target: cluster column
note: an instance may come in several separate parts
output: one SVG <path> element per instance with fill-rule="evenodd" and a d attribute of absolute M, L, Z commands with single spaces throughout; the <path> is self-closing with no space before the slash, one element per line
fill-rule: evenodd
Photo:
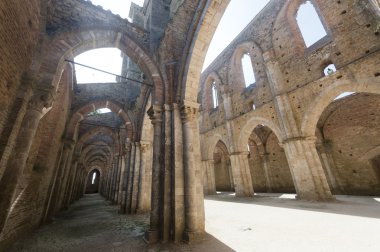
<path fill-rule="evenodd" d="M 284 135 L 282 141 L 292 175 L 296 190 L 299 198 L 309 200 L 329 200 L 333 198 L 324 173 L 321 162 L 317 153 L 315 143 L 315 136 L 302 136 L 298 127 L 287 92 L 282 73 L 273 51 L 268 51 L 263 55 L 266 65 L 266 70 L 269 80 L 271 91 L 274 98 L 274 103 L 282 131 Z"/>

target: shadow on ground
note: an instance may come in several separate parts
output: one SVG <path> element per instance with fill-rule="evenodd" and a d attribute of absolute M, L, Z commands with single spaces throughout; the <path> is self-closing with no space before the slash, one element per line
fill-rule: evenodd
<path fill-rule="evenodd" d="M 148 251 L 150 252 L 161 251 L 234 251 L 212 236 L 207 234 L 205 240 L 199 243 L 193 245 L 181 244 L 165 244 L 147 245 L 143 240 L 143 235 L 149 224 L 149 214 L 135 215 L 119 215 L 117 206 L 112 205 L 104 200 L 99 194 L 93 194 L 91 195 L 86 195 L 67 210 L 58 214 L 51 224 L 44 226 L 37 230 L 30 236 L 15 243 L 9 251 L 41 252 L 44 251 L 68 251 L 72 252 L 79 251 L 81 252 L 88 251 L 94 252 L 99 251 Z"/>

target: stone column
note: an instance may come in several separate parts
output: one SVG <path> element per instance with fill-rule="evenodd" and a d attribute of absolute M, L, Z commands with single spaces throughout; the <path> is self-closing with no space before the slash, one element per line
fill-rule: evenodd
<path fill-rule="evenodd" d="M 204 169 L 206 184 L 205 182 L 205 187 L 204 191 L 206 195 L 215 195 L 216 193 L 215 174 L 214 164 L 214 160 L 212 159 L 210 160 L 206 160 L 202 161 Z"/>
<path fill-rule="evenodd" d="M 72 161 L 73 153 L 75 145 L 75 141 L 71 140 L 66 140 L 67 147 L 65 151 L 66 151 L 66 159 L 65 164 L 63 167 L 63 174 L 61 178 L 61 182 L 58 188 L 57 201 L 56 206 L 56 210 L 60 210 L 63 206 L 63 202 L 65 195 L 66 189 L 68 185 L 68 179 L 73 168 L 72 165 Z"/>
<path fill-rule="evenodd" d="M 298 198 L 308 200 L 330 200 L 334 198 L 331 193 L 316 149 L 315 143 L 315 139 L 288 139 L 283 144 L 290 168 L 297 193 Z"/>
<path fill-rule="evenodd" d="M 279 139 L 283 144 L 297 193 L 299 199 L 314 200 L 330 200 L 333 198 L 326 179 L 315 145 L 315 140 L 310 141 L 310 139 L 315 139 L 315 137 L 307 136 L 301 136 L 287 92 L 286 85 L 278 62 L 275 57 L 275 53 L 271 50 L 263 54 L 266 65 L 266 70 L 268 77 L 272 94 L 274 98 L 274 104 L 279 120 L 280 125 L 283 133 L 283 139 Z"/>
<path fill-rule="evenodd" d="M 264 154 L 260 154 L 262 162 L 265 178 L 266 184 L 266 188 L 268 193 L 272 192 L 272 178 L 270 169 L 269 164 L 269 153 L 262 153 Z"/>
<path fill-rule="evenodd" d="M 22 121 L 20 130 L 17 137 L 16 144 L 11 155 L 8 160 L 6 168 L 0 182 L 0 232 L 3 230 L 8 216 L 11 210 L 11 206 L 16 192 L 17 185 L 21 178 L 24 170 L 29 153 L 31 147 L 41 119 L 45 109 L 51 106 L 53 99 L 53 95 L 50 88 L 46 90 L 37 90 L 34 96 L 29 103 L 27 111 Z"/>
<path fill-rule="evenodd" d="M 132 214 L 136 213 L 137 209 L 137 202 L 139 185 L 140 169 L 140 144 L 141 143 L 137 142 L 135 144 L 135 158 L 133 172 L 133 177 L 132 181 L 133 181 L 132 185 L 131 204 L 131 214 Z"/>
<path fill-rule="evenodd" d="M 113 200 L 115 204 L 118 204 L 119 190 L 120 179 L 121 173 L 120 174 L 121 169 L 120 162 L 120 156 L 117 152 L 117 154 L 115 154 L 115 163 L 116 169 L 115 180 L 114 191 L 114 195 Z"/>
<path fill-rule="evenodd" d="M 126 201 L 126 213 L 131 213 L 132 198 L 133 188 L 133 174 L 135 166 L 136 150 L 136 145 L 133 141 L 131 144 L 131 156 L 128 169 L 128 180 L 127 184 Z"/>
<path fill-rule="evenodd" d="M 118 199 L 118 203 L 121 207 L 123 199 L 123 184 L 125 183 L 124 179 L 125 181 L 125 153 L 121 153 L 121 154 L 119 158 L 119 164 L 121 168 L 120 173 L 119 190 L 118 195 L 119 195 Z"/>
<path fill-rule="evenodd" d="M 230 156 L 232 172 L 236 197 L 252 197 L 254 194 L 251 176 L 250 171 L 248 156 L 249 152 L 245 151 L 246 152 L 232 153 Z"/>
<path fill-rule="evenodd" d="M 159 235 L 160 221 L 160 170 L 162 166 L 161 162 L 162 136 L 162 109 L 158 106 L 154 105 L 148 110 L 148 114 L 152 122 L 153 126 L 154 133 L 153 140 L 153 152 L 152 175 L 152 181 L 151 202 L 150 225 L 149 229 L 146 233 L 145 239 L 150 243 L 154 243 L 158 241 L 160 237 Z"/>
<path fill-rule="evenodd" d="M 121 198 L 120 211 L 118 211 L 122 214 L 125 214 L 126 212 L 126 206 L 127 194 L 127 190 L 129 175 L 128 173 L 130 168 L 131 150 L 131 143 L 129 142 L 128 141 L 126 145 L 125 156 L 125 169 L 123 177 L 122 193 Z"/>
<path fill-rule="evenodd" d="M 139 181 L 138 200 L 137 213 L 141 213 L 148 212 L 150 209 L 150 203 L 147 201 L 151 198 L 149 196 L 148 198 L 150 187 L 147 186 L 149 178 L 149 172 L 147 168 L 147 165 L 152 163 L 152 161 L 149 154 L 151 146 L 149 142 L 141 142 L 140 150 L 141 156 L 140 174 Z"/>
<path fill-rule="evenodd" d="M 202 224 L 204 222 L 203 196 L 201 173 L 201 166 L 199 142 L 199 131 L 197 117 L 199 105 L 191 102 L 185 101 L 181 109 L 182 122 L 183 126 L 183 139 L 184 143 L 183 147 L 184 159 L 185 199 L 185 227 L 184 240 L 190 242 L 201 239 L 204 235 L 204 228 Z M 199 197 L 202 197 L 202 202 L 199 201 Z M 197 186 L 200 189 L 197 193 Z"/>
<path fill-rule="evenodd" d="M 331 154 L 332 150 L 330 144 L 326 142 L 322 142 L 317 144 L 317 149 L 320 155 L 323 167 L 325 168 L 327 176 L 327 178 L 329 181 L 333 191 L 336 193 L 344 193 L 344 189 L 339 182 L 339 177 L 337 173 L 337 169 L 336 169 L 334 160 Z"/>
<path fill-rule="evenodd" d="M 63 204 L 64 207 L 67 208 L 70 202 L 71 195 L 73 190 L 74 182 L 76 178 L 77 173 L 77 169 L 79 157 L 78 155 L 75 155 L 73 159 L 74 159 L 72 163 L 72 167 L 69 174 L 67 175 L 69 176 L 68 180 L 67 184 L 68 183 L 65 194 Z"/>

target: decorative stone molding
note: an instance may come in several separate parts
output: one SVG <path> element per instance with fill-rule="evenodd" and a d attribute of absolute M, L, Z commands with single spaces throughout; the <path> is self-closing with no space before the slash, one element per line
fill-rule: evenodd
<path fill-rule="evenodd" d="M 193 121 L 197 119 L 198 117 L 198 115 L 200 104 L 194 102 L 188 101 L 185 100 L 181 106 L 180 110 L 183 123 Z"/>
<path fill-rule="evenodd" d="M 152 123 L 153 124 L 157 124 L 162 122 L 162 108 L 160 106 L 154 105 L 148 109 L 147 113 Z"/>
<path fill-rule="evenodd" d="M 55 99 L 54 94 L 55 93 L 54 88 L 51 86 L 44 88 L 37 88 L 34 92 L 33 96 L 29 102 L 28 108 L 34 110 L 36 110 L 41 112 L 45 109 L 50 108 Z"/>

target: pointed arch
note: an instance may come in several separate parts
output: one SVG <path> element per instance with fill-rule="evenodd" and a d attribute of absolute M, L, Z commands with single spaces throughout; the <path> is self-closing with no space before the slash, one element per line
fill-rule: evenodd
<path fill-rule="evenodd" d="M 310 104 L 304 115 L 301 125 L 301 131 L 303 136 L 314 136 L 317 124 L 320 117 L 325 109 L 336 97 L 345 92 L 354 92 L 359 93 L 364 92 L 369 93 L 380 94 L 380 81 L 375 78 L 366 78 L 368 79 L 348 80 L 343 80 L 337 81 L 331 84 L 326 88 L 321 91 L 314 99 Z"/>

